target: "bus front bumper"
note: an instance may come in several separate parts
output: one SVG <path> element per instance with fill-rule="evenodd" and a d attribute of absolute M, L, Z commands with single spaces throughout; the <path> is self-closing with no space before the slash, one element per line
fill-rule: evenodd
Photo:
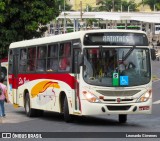
<path fill-rule="evenodd" d="M 135 103 L 119 104 L 121 103 L 116 104 L 112 104 L 98 103 L 91 103 L 86 100 L 81 100 L 82 115 L 98 115 L 103 114 L 101 115 L 108 114 L 151 114 L 152 110 L 152 99 L 147 100 L 149 101 L 139 103 Z"/>

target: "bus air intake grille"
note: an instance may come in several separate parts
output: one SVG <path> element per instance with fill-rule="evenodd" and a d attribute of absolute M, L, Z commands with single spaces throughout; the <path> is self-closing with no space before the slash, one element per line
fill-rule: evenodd
<path fill-rule="evenodd" d="M 139 92 L 141 91 L 139 90 L 133 90 L 119 91 L 111 91 L 101 90 L 97 90 L 97 92 L 105 96 L 116 96 L 114 97 L 121 96 L 133 96 Z"/>
<path fill-rule="evenodd" d="M 125 111 L 130 110 L 128 109 L 132 106 L 107 106 L 108 110 L 111 111 L 123 111 L 121 110 Z"/>

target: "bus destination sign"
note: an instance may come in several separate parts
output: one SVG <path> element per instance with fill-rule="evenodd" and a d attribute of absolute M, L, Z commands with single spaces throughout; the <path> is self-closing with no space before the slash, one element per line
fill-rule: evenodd
<path fill-rule="evenodd" d="M 119 42 L 117 43 L 121 42 L 125 42 L 124 43 L 128 42 L 132 42 L 133 44 L 134 41 L 133 36 L 103 36 L 103 42 Z"/>
<path fill-rule="evenodd" d="M 89 33 L 84 36 L 84 45 L 88 46 L 93 45 L 98 45 L 115 46 L 113 45 L 118 46 L 148 46 L 148 40 L 146 35 L 142 33 L 136 33 L 122 32 L 124 33 L 120 32 L 108 32 L 104 33 Z"/>

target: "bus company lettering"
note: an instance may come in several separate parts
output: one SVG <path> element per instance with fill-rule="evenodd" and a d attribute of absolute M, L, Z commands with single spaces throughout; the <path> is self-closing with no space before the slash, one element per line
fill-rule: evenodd
<path fill-rule="evenodd" d="M 24 84 L 30 81 L 28 80 L 30 79 L 26 80 L 26 77 L 22 78 L 21 78 L 20 76 L 19 81 L 19 85 Z"/>
<path fill-rule="evenodd" d="M 133 37 L 129 36 L 103 36 L 103 41 L 106 42 L 121 42 L 125 43 L 128 42 L 132 43 L 133 41 Z"/>

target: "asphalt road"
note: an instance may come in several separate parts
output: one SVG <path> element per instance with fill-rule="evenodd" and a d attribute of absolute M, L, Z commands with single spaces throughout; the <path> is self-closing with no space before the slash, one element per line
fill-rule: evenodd
<path fill-rule="evenodd" d="M 116 132 L 160 132 L 160 61 L 156 61 L 152 63 L 153 75 L 153 111 L 151 115 L 128 115 L 128 120 L 126 124 L 122 124 L 118 123 L 118 116 L 116 115 L 96 116 L 76 118 L 76 120 L 72 123 L 65 123 L 63 119 L 63 115 L 57 113 L 51 112 L 45 112 L 43 117 L 31 118 L 26 117 L 25 113 L 23 108 L 14 109 L 12 105 L 10 104 L 6 104 L 6 118 L 0 120 L 0 132 L 62 132 L 96 132 L 115 132 L 115 136 L 116 136 Z M 71 140 L 75 140 L 73 139 L 64 139 L 68 141 Z M 106 140 L 108 141 L 108 139 L 101 139 L 102 140 Z M 89 137 L 87 140 L 91 140 Z M 125 140 L 123 139 L 117 139 L 120 140 Z M 100 139 L 96 139 L 95 139 L 96 141 Z M 81 140 L 85 140 L 83 139 L 78 139 Z M 114 140 L 116 139 L 112 139 L 110 140 Z M 60 139 L 55 139 L 58 140 Z M 142 140 L 144 139 L 139 139 Z"/>

